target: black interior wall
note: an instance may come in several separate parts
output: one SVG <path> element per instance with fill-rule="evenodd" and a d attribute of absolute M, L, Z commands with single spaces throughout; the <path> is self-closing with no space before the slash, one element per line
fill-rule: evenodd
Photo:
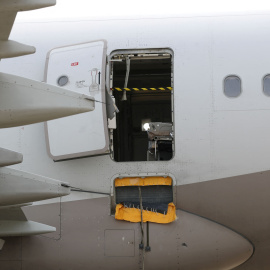
<path fill-rule="evenodd" d="M 123 91 L 114 91 L 115 102 L 120 111 L 117 115 L 117 128 L 114 132 L 114 159 L 117 161 L 146 161 L 147 157 L 148 139 L 146 131 L 142 131 L 141 123 L 143 119 L 151 119 L 152 122 L 171 122 L 171 91 L 153 90 L 146 91 L 127 91 L 127 101 L 122 101 Z M 131 64 L 128 84 L 128 88 L 150 88 L 167 87 L 171 86 L 171 59 L 149 59 L 147 60 L 131 60 Z M 123 88 L 126 74 L 126 64 L 124 60 L 123 62 L 113 62 L 113 86 Z"/>

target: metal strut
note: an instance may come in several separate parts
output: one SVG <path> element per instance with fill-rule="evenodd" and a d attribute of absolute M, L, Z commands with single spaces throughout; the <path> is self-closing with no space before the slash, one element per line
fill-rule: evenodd
<path fill-rule="evenodd" d="M 130 59 L 127 55 L 126 60 L 126 74 L 125 79 L 124 88 L 127 88 L 129 76 L 130 68 Z M 127 99 L 126 94 L 126 90 L 124 90 L 122 98 L 122 101 L 126 101 Z"/>

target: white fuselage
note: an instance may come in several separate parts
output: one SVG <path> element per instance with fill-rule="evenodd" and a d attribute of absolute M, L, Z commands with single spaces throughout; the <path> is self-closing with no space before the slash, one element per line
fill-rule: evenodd
<path fill-rule="evenodd" d="M 174 54 L 174 113 L 175 139 L 175 154 L 172 160 L 165 162 L 115 162 L 108 156 L 92 157 L 55 163 L 48 156 L 46 150 L 43 124 L 1 130 L 0 135 L 3 147 L 24 153 L 24 162 L 16 167 L 24 170 L 67 181 L 73 185 L 109 193 L 112 177 L 117 174 L 126 173 L 132 174 L 157 172 L 174 174 L 178 185 L 203 181 L 268 170 L 270 153 L 267 146 L 270 130 L 268 126 L 270 99 L 263 92 L 262 80 L 264 76 L 270 72 L 268 54 L 270 16 L 266 15 L 230 16 L 208 17 L 161 18 L 130 20 L 126 19 L 43 22 L 19 23 L 15 24 L 10 38 L 36 46 L 37 52 L 33 55 L 0 61 L 2 72 L 14 74 L 39 81 L 44 81 L 44 72 L 47 52 L 53 48 L 100 39 L 108 40 L 108 56 L 113 50 L 128 49 L 170 48 Z M 224 95 L 223 88 L 224 78 L 229 75 L 238 75 L 242 83 L 242 94 L 236 98 L 229 98 Z"/>
<path fill-rule="evenodd" d="M 141 161 L 115 162 L 109 154 L 54 162 L 47 151 L 44 123 L 0 130 L 1 147 L 23 153 L 23 162 L 13 168 L 67 182 L 73 187 L 89 191 L 113 194 L 113 180 L 119 176 L 129 176 L 170 175 L 174 182 L 174 199 L 180 219 L 167 227 L 151 224 L 150 234 L 156 247 L 149 256 L 149 265 L 155 268 L 158 263 L 157 258 L 162 258 L 163 249 L 171 248 L 163 262 L 172 264 L 171 269 L 175 269 L 175 265 L 179 264 L 179 254 L 187 254 L 187 266 L 181 269 L 203 269 L 194 262 L 194 255 L 208 260 L 204 269 L 209 269 L 207 265 L 218 265 L 220 258 L 228 251 L 231 255 L 235 253 L 233 244 L 228 243 L 226 234 L 220 236 L 226 241 L 216 242 L 212 233 L 221 224 L 238 232 L 251 241 L 255 245 L 254 267 L 251 262 L 245 269 L 264 269 L 260 266 L 269 265 L 268 258 L 265 254 L 265 247 L 270 245 L 264 232 L 268 232 L 268 220 L 265 216 L 265 212 L 269 212 L 268 193 L 260 200 L 261 191 L 252 196 L 253 192 L 258 185 L 249 174 L 268 171 L 270 155 L 268 144 L 270 136 L 269 120 L 270 114 L 270 97 L 263 92 L 264 77 L 270 73 L 269 43 L 270 15 L 235 14 L 215 16 L 194 16 L 129 19 L 89 19 L 24 22 L 15 23 L 10 38 L 23 43 L 35 46 L 37 50 L 35 54 L 16 58 L 1 60 L 0 71 L 39 81 L 45 81 L 46 61 L 47 53 L 54 48 L 83 43 L 95 40 L 106 40 L 108 57 L 116 50 L 167 49 L 173 52 L 173 101 L 174 157 L 168 161 Z M 108 217 L 111 208 L 105 195 L 82 192 L 73 192 L 62 199 L 56 199 L 32 206 L 45 211 L 50 202 L 54 211 L 58 207 L 64 211 L 55 215 L 62 218 L 59 227 L 60 237 L 68 247 L 81 236 L 98 235 L 97 255 L 92 256 L 109 267 L 111 262 L 118 263 L 117 259 L 104 256 L 103 248 L 107 230 L 131 230 L 138 239 L 139 231 L 134 224 L 115 221 L 113 216 Z M 241 81 L 241 94 L 237 97 L 227 97 L 224 93 L 224 79 L 229 76 L 238 76 Z M 248 246 L 248 250 L 239 248 L 239 258 L 232 262 L 223 258 L 227 267 L 219 265 L 220 269 L 228 269 L 244 262 L 254 251 Z M 211 225 L 199 217 L 189 219 L 190 223 L 185 223 L 185 215 L 180 208 L 215 221 Z M 49 263 L 54 256 L 52 247 L 61 249 L 57 242 L 48 242 L 42 238 L 49 251 L 47 259 Z M 262 192 L 269 189 L 267 172 L 259 179 Z M 25 240 L 25 250 L 31 249 L 41 238 L 33 238 L 32 246 Z M 216 260 L 214 255 L 223 242 L 225 251 Z M 126 259 L 125 268 L 136 269 L 137 264 Z M 192 238 L 190 249 L 186 249 L 187 245 L 183 231 Z M 100 203 L 102 210 L 92 219 L 90 208 L 95 212 Z M 89 258 L 78 252 L 74 265 L 83 258 Z M 210 256 L 204 255 L 205 246 L 213 251 Z M 204 236 L 216 244 L 204 245 Z M 254 216 L 262 217 L 262 229 Z M 78 237 L 76 233 L 80 232 L 80 224 L 87 224 Z M 95 246 L 91 239 L 82 243 Z M 134 253 L 137 260 L 139 252 L 136 247 Z M 66 252 L 61 255 L 71 260 Z M 231 194 L 231 186 L 234 186 L 235 193 Z M 71 234 L 62 231 L 62 226 Z M 41 249 L 41 258 L 46 258 Z M 193 223 L 195 229 L 189 229 Z M 166 267 L 160 264 L 160 270 Z M 250 208 L 246 208 L 248 201 Z M 157 238 L 158 233 L 161 241 Z"/>

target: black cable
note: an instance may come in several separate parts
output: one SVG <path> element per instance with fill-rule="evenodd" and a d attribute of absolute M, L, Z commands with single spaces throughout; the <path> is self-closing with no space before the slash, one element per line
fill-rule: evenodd
<path fill-rule="evenodd" d="M 147 246 L 149 246 L 149 223 L 147 220 Z"/>
<path fill-rule="evenodd" d="M 114 102 L 112 104 L 114 108 L 116 113 L 119 113 L 119 109 L 117 107 Z M 96 102 L 101 103 L 108 105 L 110 105 L 108 103 L 96 100 L 95 99 Z"/>
<path fill-rule="evenodd" d="M 144 248 L 144 237 L 143 222 L 143 213 L 142 198 L 141 192 L 141 188 L 139 185 L 138 189 L 139 187 L 139 198 L 140 202 L 141 218 L 141 240 L 142 248 Z"/>
<path fill-rule="evenodd" d="M 72 188 L 71 187 L 71 191 L 80 192 L 90 193 L 97 194 L 106 195 L 110 196 L 112 194 L 108 193 L 98 192 L 86 190 L 80 189 L 74 188 L 76 189 Z"/>
<path fill-rule="evenodd" d="M 151 250 L 151 248 L 149 244 L 149 223 L 147 220 L 147 246 L 146 244 L 145 250 L 146 252 L 150 252 Z"/>
<path fill-rule="evenodd" d="M 79 188 L 74 187 L 67 184 L 62 183 L 61 186 L 69 188 L 70 186 L 71 190 L 71 191 L 80 192 L 92 193 L 94 194 L 109 195 L 109 196 L 112 194 L 108 193 L 94 191 L 86 190 Z"/>
<path fill-rule="evenodd" d="M 96 100 L 95 101 L 95 102 L 102 103 L 107 105 L 107 103 L 105 102 L 100 101 Z"/>
<path fill-rule="evenodd" d="M 143 212 L 142 199 L 141 188 L 139 185 L 138 189 L 139 187 L 139 196 L 140 202 L 141 218 L 141 243 L 139 247 L 140 247 L 141 250 L 142 248 L 142 270 L 144 270 L 144 261 L 145 257 L 144 242 L 144 238 L 143 221 Z"/>

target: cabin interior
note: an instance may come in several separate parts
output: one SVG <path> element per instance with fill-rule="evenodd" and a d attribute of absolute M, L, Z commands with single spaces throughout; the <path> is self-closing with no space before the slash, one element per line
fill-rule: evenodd
<path fill-rule="evenodd" d="M 110 75 L 112 94 L 114 96 L 116 105 L 120 111 L 116 115 L 116 124 L 117 128 L 113 130 L 112 157 L 115 161 L 125 161 L 170 160 L 173 155 L 173 138 L 172 131 L 168 137 L 160 140 L 155 135 L 155 139 L 149 140 L 148 132 L 149 128 L 149 123 L 159 123 L 158 126 L 163 123 L 169 123 L 173 131 L 172 122 L 172 101 L 173 92 L 172 85 L 173 81 L 172 56 L 170 53 L 135 53 L 115 54 L 111 57 L 110 66 Z M 153 146 L 150 152 L 151 145 Z"/>

